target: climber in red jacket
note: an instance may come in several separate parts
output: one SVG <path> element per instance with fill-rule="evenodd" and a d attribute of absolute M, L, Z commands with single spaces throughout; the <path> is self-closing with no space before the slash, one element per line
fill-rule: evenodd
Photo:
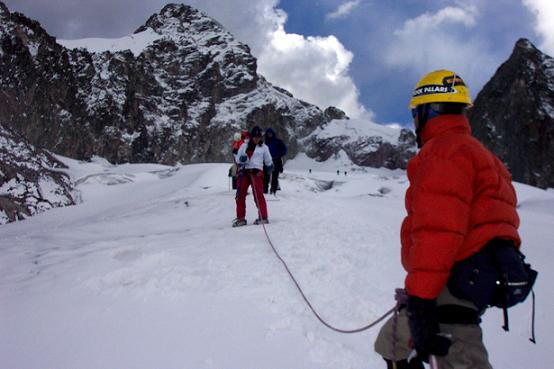
<path fill-rule="evenodd" d="M 407 173 L 410 184 L 405 197 L 407 215 L 401 226 L 401 262 L 407 273 L 405 281 L 406 305 L 393 325 L 392 320 L 384 325 L 375 344 L 376 351 L 384 357 L 389 368 L 423 368 L 422 360 L 427 361 L 431 356 L 436 358 L 440 368 L 472 368 L 491 369 L 479 324 L 481 311 L 471 302 L 453 295 L 447 285 L 454 264 L 477 253 L 486 246 L 495 242 L 507 242 L 518 248 L 521 242 L 518 233 L 519 219 L 516 210 L 516 195 L 508 169 L 472 135 L 464 110 L 472 104 L 468 89 L 460 76 L 451 71 L 439 70 L 426 75 L 416 86 L 410 104 L 416 130 L 419 152 L 408 164 Z M 418 357 L 410 361 L 406 360 L 415 348 Z M 396 335 L 391 332 L 396 325 Z"/>

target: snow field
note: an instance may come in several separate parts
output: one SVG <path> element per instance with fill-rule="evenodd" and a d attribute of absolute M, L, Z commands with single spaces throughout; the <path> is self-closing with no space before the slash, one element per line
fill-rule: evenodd
<path fill-rule="evenodd" d="M 70 167 L 70 173 L 77 183 L 82 203 L 77 206 L 55 209 L 27 220 L 0 227 L 0 368 L 313 368 L 383 368 L 383 362 L 371 349 L 378 329 L 354 335 L 339 335 L 320 324 L 312 315 L 266 241 L 261 226 L 250 225 L 257 216 L 251 193 L 247 198 L 248 227 L 230 228 L 231 220 L 235 217 L 234 192 L 228 190 L 227 164 L 203 164 L 173 167 L 158 165 L 112 165 L 98 158 L 89 164 L 62 158 Z M 336 175 L 336 164 L 321 165 L 309 175 L 307 168 L 313 165 L 300 158 L 287 163 L 277 200 L 267 195 L 270 223 L 267 231 L 314 306 L 328 322 L 342 329 L 359 328 L 380 316 L 393 305 L 393 289 L 403 284 L 404 273 L 400 265 L 399 226 L 404 215 L 403 198 L 407 184 L 404 172 L 340 166 L 341 174 Z M 554 277 L 549 266 L 554 252 L 549 244 L 554 238 L 554 193 L 517 184 L 525 252 L 540 274 L 537 284 L 537 345 L 529 344 L 530 303 L 510 309 L 511 333 L 501 331 L 501 312 L 493 309 L 484 316 L 485 339 L 495 368 L 542 368 L 554 366 L 549 350 L 553 342 L 548 335 L 554 328 L 550 315 L 554 302 L 548 283 Z"/>

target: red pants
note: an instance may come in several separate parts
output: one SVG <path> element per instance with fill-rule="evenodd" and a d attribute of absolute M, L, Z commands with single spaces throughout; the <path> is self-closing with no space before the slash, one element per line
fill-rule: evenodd
<path fill-rule="evenodd" d="M 263 191 L 263 171 L 259 171 L 258 173 L 254 173 L 247 171 L 239 173 L 237 184 L 238 188 L 236 198 L 236 210 L 237 218 L 245 218 L 246 212 L 246 197 L 249 185 L 253 186 L 254 200 L 259 210 L 259 215 L 263 219 L 267 219 L 267 207 Z"/>

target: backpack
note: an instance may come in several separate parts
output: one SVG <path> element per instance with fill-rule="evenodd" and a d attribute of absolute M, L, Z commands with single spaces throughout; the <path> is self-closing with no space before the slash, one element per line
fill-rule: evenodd
<path fill-rule="evenodd" d="M 454 296 L 470 301 L 477 307 L 479 311 L 483 311 L 489 306 L 502 308 L 504 312 L 504 330 L 509 331 L 507 309 L 525 300 L 531 291 L 536 280 L 538 272 L 531 268 L 531 264 L 525 263 L 525 256 L 515 246 L 512 241 L 505 240 L 496 238 L 490 241 L 477 253 L 453 265 L 447 285 L 449 289 Z"/>

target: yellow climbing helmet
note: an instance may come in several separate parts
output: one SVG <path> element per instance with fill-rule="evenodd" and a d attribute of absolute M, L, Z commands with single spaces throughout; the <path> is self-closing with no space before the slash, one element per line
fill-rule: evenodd
<path fill-rule="evenodd" d="M 417 84 L 413 92 L 412 98 L 410 102 L 409 109 L 413 109 L 417 106 L 422 104 L 446 102 L 455 103 L 463 103 L 471 107 L 472 103 L 469 91 L 462 78 L 453 71 L 445 70 L 438 70 L 430 73 L 423 77 Z"/>

